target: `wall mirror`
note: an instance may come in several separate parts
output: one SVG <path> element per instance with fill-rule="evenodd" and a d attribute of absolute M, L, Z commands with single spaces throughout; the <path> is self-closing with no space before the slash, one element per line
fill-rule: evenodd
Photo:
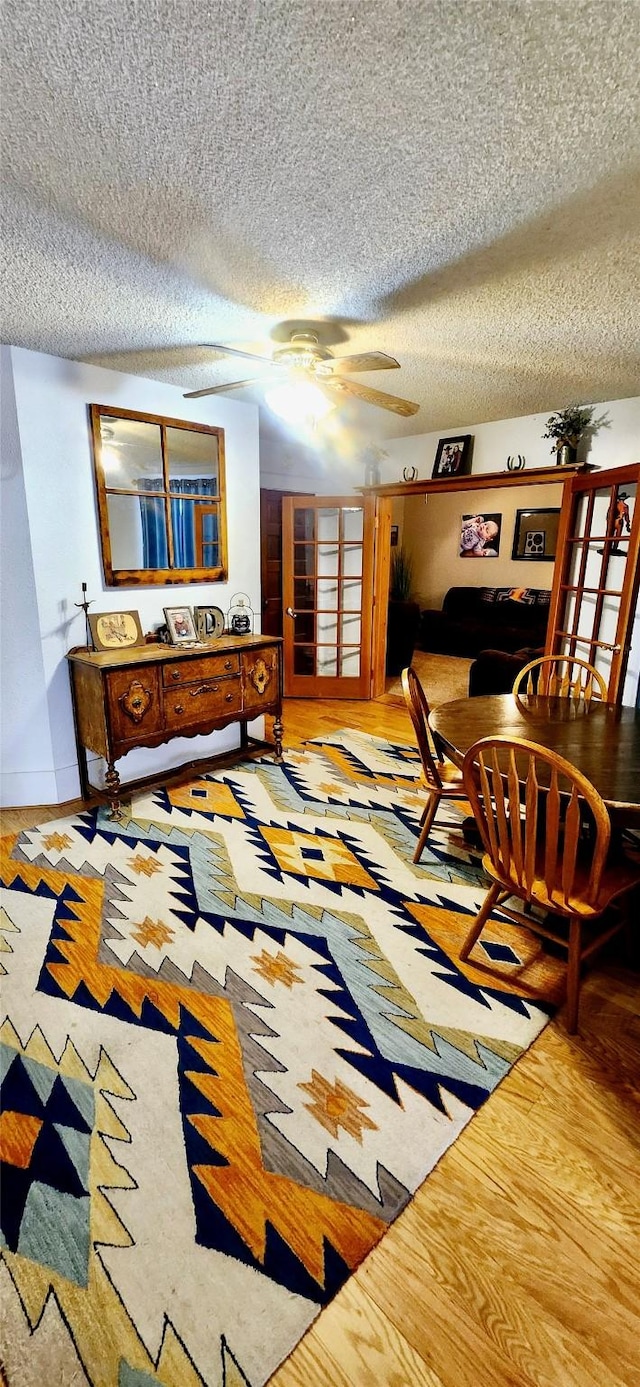
<path fill-rule="evenodd" d="M 224 429 L 91 404 L 89 408 L 104 577 L 107 586 L 146 584 L 168 585 L 185 583 L 224 581 L 227 576 L 226 525 L 224 482 Z"/>

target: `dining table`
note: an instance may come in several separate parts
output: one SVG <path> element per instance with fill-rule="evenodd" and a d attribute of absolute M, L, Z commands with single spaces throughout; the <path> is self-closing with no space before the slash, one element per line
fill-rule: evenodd
<path fill-rule="evenodd" d="M 468 748 L 481 738 L 496 736 L 524 738 L 557 753 L 581 771 L 599 792 L 617 826 L 640 827 L 640 711 L 632 707 L 610 704 L 593 698 L 590 702 L 564 697 L 503 694 L 460 699 L 443 704 L 432 710 L 429 721 L 436 740 L 450 759 L 460 767 Z"/>

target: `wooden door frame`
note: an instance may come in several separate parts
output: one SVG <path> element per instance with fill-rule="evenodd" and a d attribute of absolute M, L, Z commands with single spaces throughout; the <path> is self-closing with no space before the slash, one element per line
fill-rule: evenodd
<path fill-rule="evenodd" d="M 405 499 L 410 496 L 516 487 L 554 484 L 562 487 L 556 558 L 552 585 L 545 651 L 550 654 L 550 643 L 561 600 L 562 567 L 576 498 L 583 489 L 593 486 L 596 475 L 598 486 L 614 485 L 617 479 L 630 481 L 629 467 L 597 469 L 587 463 L 568 467 L 553 466 L 514 473 L 505 472 L 419 480 L 409 483 L 399 482 L 358 489 L 362 493 L 373 493 L 376 497 L 375 549 L 374 562 L 374 604 L 373 608 L 371 698 L 378 697 L 385 692 L 388 591 L 390 566 L 391 503 L 394 498 Z M 640 504 L 636 503 L 633 523 L 640 534 Z M 631 610 L 626 613 L 627 622 L 634 609 L 631 603 Z M 639 547 L 636 543 L 636 567 Z M 620 692 L 620 684 L 616 689 L 616 697 Z M 635 596 L 637 600 L 639 576 Z"/>
<path fill-rule="evenodd" d="M 219 556 L 220 552 L 219 527 L 219 502 L 213 502 L 209 505 L 201 503 L 195 509 L 195 550 L 196 556 L 200 561 L 195 567 L 217 567 L 213 565 L 204 565 L 203 554 L 205 545 L 217 545 Z M 216 514 L 218 519 L 218 540 L 205 541 L 202 534 L 204 518 Z"/>

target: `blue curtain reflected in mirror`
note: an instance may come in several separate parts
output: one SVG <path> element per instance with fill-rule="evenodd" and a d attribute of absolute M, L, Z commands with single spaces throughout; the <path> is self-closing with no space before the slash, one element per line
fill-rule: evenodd
<path fill-rule="evenodd" d="M 180 479 L 171 478 L 172 495 L 170 501 L 174 548 L 173 567 L 215 566 L 218 561 L 218 514 L 208 512 L 203 518 L 200 545 L 197 541 L 196 509 L 205 503 L 202 498 L 216 496 L 216 481 L 212 478 Z M 167 568 L 169 564 L 164 499 L 163 495 L 140 496 L 143 557 L 143 568 Z M 162 478 L 139 478 L 138 490 L 149 493 L 164 492 Z M 188 498 L 198 496 L 198 501 Z"/>

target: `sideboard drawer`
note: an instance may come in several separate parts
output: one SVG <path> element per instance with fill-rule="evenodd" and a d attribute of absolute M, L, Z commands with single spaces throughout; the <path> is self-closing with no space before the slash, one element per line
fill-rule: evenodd
<path fill-rule="evenodd" d="M 189 727 L 199 723 L 205 724 L 215 719 L 240 712 L 242 705 L 242 693 L 239 675 L 234 677 L 217 680 L 210 678 L 196 684 L 175 687 L 175 690 L 165 688 L 163 695 L 165 728 L 169 731 L 178 732 L 181 726 Z"/>
<path fill-rule="evenodd" d="M 169 688 L 197 682 L 211 681 L 212 678 L 238 674 L 240 666 L 238 652 L 223 653 L 204 656 L 163 665 L 162 670 L 164 688 Z"/>

